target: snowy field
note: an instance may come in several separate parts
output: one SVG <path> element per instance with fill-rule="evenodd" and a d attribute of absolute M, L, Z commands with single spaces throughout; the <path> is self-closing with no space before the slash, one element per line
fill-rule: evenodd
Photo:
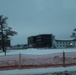
<path fill-rule="evenodd" d="M 21 70 L 16 69 L 16 70 L 6 70 L 6 71 L 0 71 L 0 75 L 36 75 L 36 74 L 38 75 L 39 74 L 39 75 L 55 75 L 55 74 L 50 74 L 54 72 L 63 72 L 63 71 L 76 71 L 76 66 L 72 66 L 72 67 L 59 67 L 59 68 L 38 68 L 38 69 L 21 69 Z M 29 55 L 30 57 L 31 55 L 35 57 L 35 54 L 36 56 L 44 56 L 44 57 L 47 55 L 48 56 L 48 55 L 55 55 L 57 54 L 60 56 L 59 54 L 62 53 L 64 51 L 64 52 L 75 53 L 76 52 L 76 49 L 75 48 L 69 48 L 69 49 L 25 49 L 25 50 L 7 50 L 7 56 L 9 56 L 10 55 L 22 53 L 21 54 Z M 72 55 L 71 54 L 66 55 L 70 57 L 76 57 L 76 54 Z M 0 52 L 0 58 L 4 56 L 4 53 L 3 52 Z M 0 59 L 1 60 L 1 59 Z M 73 74 L 74 75 L 74 74 Z M 76 75 L 76 74 L 75 75 Z"/>
<path fill-rule="evenodd" d="M 7 50 L 7 55 L 16 54 L 20 54 L 18 53 L 24 54 L 37 55 L 49 54 L 62 52 L 64 51 L 65 52 L 76 52 L 76 48 L 69 48 L 65 49 L 31 49 L 19 50 Z M 1 50 L 0 55 L 0 56 L 4 55 L 4 54 Z"/>

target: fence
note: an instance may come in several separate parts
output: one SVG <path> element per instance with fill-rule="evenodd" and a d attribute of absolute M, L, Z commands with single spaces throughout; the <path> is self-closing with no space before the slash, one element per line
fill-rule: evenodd
<path fill-rule="evenodd" d="M 65 61 L 66 57 L 65 59 L 65 53 L 63 51 L 63 63 L 59 64 L 53 64 L 49 63 L 51 64 L 47 64 L 35 65 L 22 65 L 21 62 L 21 58 L 22 60 L 21 56 L 21 52 L 19 55 L 19 59 L 18 62 L 20 63 L 16 63 L 15 59 L 14 61 L 13 59 L 14 64 L 12 66 L 11 64 L 8 66 L 0 66 L 0 70 L 4 70 L 15 69 L 21 69 L 34 68 L 39 68 L 52 67 L 59 67 L 63 66 L 64 67 L 68 66 L 72 66 L 76 65 L 76 63 L 67 63 L 66 65 Z"/>

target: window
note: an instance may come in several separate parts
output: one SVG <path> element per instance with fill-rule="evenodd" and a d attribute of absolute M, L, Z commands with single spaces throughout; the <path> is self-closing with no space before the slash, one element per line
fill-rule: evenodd
<path fill-rule="evenodd" d="M 59 47 L 59 45 L 56 46 Z"/>
<path fill-rule="evenodd" d="M 62 46 L 61 44 L 60 47 Z"/>

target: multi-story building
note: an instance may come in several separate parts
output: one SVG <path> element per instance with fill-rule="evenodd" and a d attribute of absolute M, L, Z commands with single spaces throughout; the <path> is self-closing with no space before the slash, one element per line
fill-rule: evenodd
<path fill-rule="evenodd" d="M 76 39 L 72 39 L 74 40 L 55 40 L 54 43 L 54 47 L 57 48 L 67 48 L 72 47 L 72 48 L 76 47 Z"/>
<path fill-rule="evenodd" d="M 42 34 L 44 35 L 40 35 L 36 36 L 36 47 L 38 48 L 42 48 L 46 47 L 51 48 L 52 46 L 52 35 L 50 34 Z"/>
<path fill-rule="evenodd" d="M 28 46 L 31 47 L 36 47 L 36 36 L 30 36 L 32 37 L 28 37 Z"/>
<path fill-rule="evenodd" d="M 40 35 L 28 37 L 28 46 L 34 48 L 67 48 L 71 47 L 72 48 L 76 47 L 76 39 L 64 40 L 56 40 L 54 35 L 50 34 L 42 34 Z"/>
<path fill-rule="evenodd" d="M 42 48 L 49 48 L 53 47 L 53 43 L 54 37 L 52 34 L 41 34 L 43 35 L 32 36 L 28 38 L 28 45 L 29 47 Z"/>

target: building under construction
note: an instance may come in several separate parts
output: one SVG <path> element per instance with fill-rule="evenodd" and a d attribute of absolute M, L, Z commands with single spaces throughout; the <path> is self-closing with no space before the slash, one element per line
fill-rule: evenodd
<path fill-rule="evenodd" d="M 51 34 L 42 34 L 40 35 L 28 37 L 28 46 L 32 48 L 51 48 L 53 44 L 53 40 L 54 36 Z"/>

